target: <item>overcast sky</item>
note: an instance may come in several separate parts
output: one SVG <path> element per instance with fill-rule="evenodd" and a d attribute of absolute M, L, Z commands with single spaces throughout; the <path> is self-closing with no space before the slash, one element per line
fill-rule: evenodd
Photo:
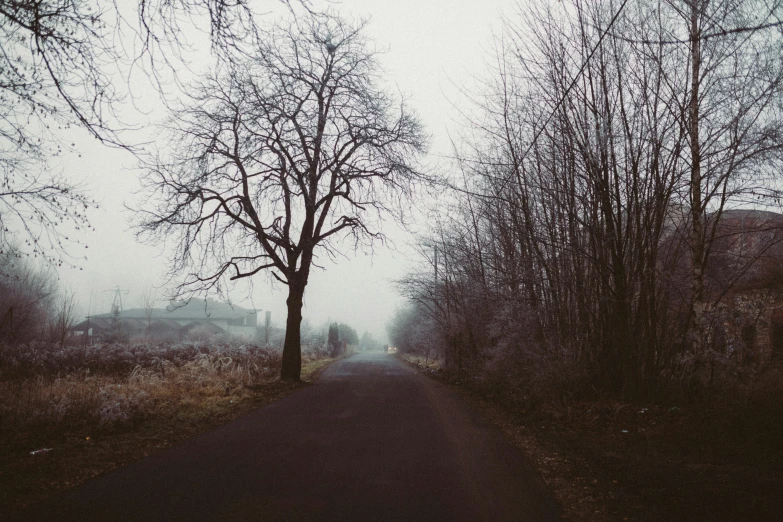
<path fill-rule="evenodd" d="M 511 0 L 348 0 L 328 2 L 312 0 L 313 7 L 319 11 L 329 6 L 346 17 L 371 19 L 366 33 L 384 53 L 379 57 L 390 88 L 404 94 L 421 119 L 431 137 L 430 162 L 450 153 L 449 133 L 458 132 L 459 107 L 468 107 L 470 102 L 461 91 L 483 74 L 492 58 L 492 34 L 500 29 L 501 12 L 511 12 L 515 3 Z M 75 154 L 63 158 L 63 171 L 70 179 L 79 180 L 101 206 L 90 215 L 95 230 L 84 237 L 86 259 L 78 260 L 79 268 L 62 268 L 59 273 L 62 284 L 75 292 L 84 314 L 107 312 L 114 296 L 108 290 L 118 287 L 129 292 L 123 298 L 124 308 L 138 307 L 143 292 L 151 290 L 161 296 L 165 295 L 166 252 L 136 242 L 130 226 L 132 213 L 124 209 L 125 205 L 138 206 L 139 173 L 135 168 L 136 160 L 126 152 L 106 149 L 86 139 L 78 143 L 81 157 Z M 378 244 L 374 253 L 345 251 L 346 258 L 326 263 L 324 270 L 313 269 L 305 295 L 304 317 L 317 327 L 329 319 L 345 322 L 382 340 L 386 339 L 385 324 L 403 302 L 391 284 L 411 267 L 410 237 L 391 223 L 384 231 L 395 241 L 396 250 Z M 238 290 L 231 295 L 232 300 L 241 306 L 272 311 L 273 322 L 284 326 L 286 293 L 282 285 L 271 286 L 262 275 L 254 280 L 252 292 Z M 149 98 L 150 88 L 142 82 L 133 82 L 138 107 L 148 110 L 157 106 Z M 165 115 L 155 108 L 147 117 L 152 121 Z M 266 16 L 272 20 L 283 12 L 273 7 Z M 274 0 L 258 0 L 256 9 L 260 9 Z"/>

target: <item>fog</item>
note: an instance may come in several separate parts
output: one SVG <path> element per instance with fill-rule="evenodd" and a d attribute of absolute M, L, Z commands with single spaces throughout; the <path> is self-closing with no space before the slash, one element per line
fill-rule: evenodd
<path fill-rule="evenodd" d="M 783 510 L 780 483 L 783 449 L 783 1 L 635 0 L 487 0 L 0 0 L 0 448 L 0 513 L 13 520 L 171 519 L 358 520 L 775 520 Z"/>
<path fill-rule="evenodd" d="M 493 29 L 500 26 L 501 11 L 513 7 L 511 0 L 421 2 L 409 0 L 394 2 L 357 0 L 337 2 L 313 1 L 314 10 L 330 7 L 346 17 L 372 20 L 366 32 L 381 52 L 380 61 L 390 90 L 404 96 L 421 119 L 430 138 L 429 154 L 424 163 L 434 170 L 451 151 L 450 136 L 469 101 L 467 94 L 491 56 Z M 131 224 L 134 214 L 130 209 L 144 206 L 137 192 L 140 187 L 136 158 L 126 151 L 108 148 L 88 137 L 84 131 L 71 130 L 66 139 L 76 144 L 75 150 L 64 155 L 59 165 L 68 180 L 80 183 L 100 207 L 88 212 L 94 231 L 74 233 L 85 244 L 74 250 L 73 266 L 58 267 L 60 285 L 74 292 L 82 315 L 109 312 L 116 288 L 122 289 L 124 308 L 139 307 L 143 294 L 150 292 L 162 300 L 178 279 L 168 279 L 167 251 L 137 242 Z M 402 228 L 389 219 L 382 230 L 391 241 L 385 245 L 377 241 L 372 250 L 354 250 L 349 241 L 341 246 L 341 255 L 332 260 L 322 255 L 316 261 L 305 294 L 303 316 L 314 327 L 331 320 L 351 324 L 360 334 L 368 330 L 376 339 L 386 342 L 385 324 L 402 301 L 392 283 L 409 269 L 414 232 L 424 225 L 419 210 L 427 204 L 422 194 L 410 211 L 408 227 Z M 286 311 L 284 286 L 259 273 L 250 280 L 239 283 L 227 294 L 230 301 L 243 307 L 271 311 L 273 324 L 284 326 Z M 147 77 L 137 71 L 130 81 L 132 96 L 124 104 L 122 117 L 137 124 L 141 130 L 133 137 L 138 142 L 156 139 L 147 129 L 159 120 L 166 114 Z M 193 70 L 210 62 L 204 36 L 193 32 L 187 36 L 197 50 L 187 57 Z M 266 16 L 270 21 L 290 13 L 270 0 Z M 178 79 L 186 83 L 193 73 L 181 70 Z"/>

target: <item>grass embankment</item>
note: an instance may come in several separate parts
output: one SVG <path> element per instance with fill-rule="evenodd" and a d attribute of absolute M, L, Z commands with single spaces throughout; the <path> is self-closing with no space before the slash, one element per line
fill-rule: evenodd
<path fill-rule="evenodd" d="M 0 513 L 16 509 L 128 463 L 233 419 L 244 413 L 278 399 L 310 381 L 332 360 L 316 352 L 303 355 L 302 384 L 279 381 L 280 352 L 250 345 L 183 343 L 165 345 L 142 344 L 60 348 L 44 345 L 0 346 Z"/>
<path fill-rule="evenodd" d="M 739 403 L 724 399 L 703 400 L 677 404 L 630 404 L 604 399 L 547 404 L 528 409 L 482 387 L 480 382 L 463 382 L 454 388 L 505 433 L 531 460 L 562 506 L 564 519 L 576 522 L 628 520 L 643 521 L 779 521 L 783 506 L 780 483 L 783 479 L 783 409 L 774 385 L 766 391 L 760 388 L 754 398 Z M 455 384 L 435 360 L 423 365 L 423 356 L 401 356 L 435 378 Z"/>

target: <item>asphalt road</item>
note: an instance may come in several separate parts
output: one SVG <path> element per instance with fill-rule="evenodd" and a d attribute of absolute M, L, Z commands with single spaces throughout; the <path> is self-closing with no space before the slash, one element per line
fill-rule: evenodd
<path fill-rule="evenodd" d="M 384 354 L 359 354 L 335 363 L 324 372 L 315 384 L 232 422 L 61 494 L 23 513 L 23 520 L 133 521 L 196 520 L 321 521 L 558 521 L 554 502 L 523 456 L 495 429 L 486 424 L 446 387 L 422 376 L 392 356 Z"/>

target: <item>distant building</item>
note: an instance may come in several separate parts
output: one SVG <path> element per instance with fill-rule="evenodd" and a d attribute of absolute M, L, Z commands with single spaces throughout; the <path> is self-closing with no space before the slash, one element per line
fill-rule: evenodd
<path fill-rule="evenodd" d="M 257 310 L 251 310 L 211 299 L 187 302 L 172 302 L 165 308 L 157 308 L 147 311 L 141 308 L 122 310 L 116 318 L 110 313 L 93 315 L 72 328 L 76 335 L 89 335 L 94 343 L 120 336 L 129 338 L 148 335 L 150 339 L 173 341 L 201 334 L 220 334 L 252 340 L 257 336 Z"/>

